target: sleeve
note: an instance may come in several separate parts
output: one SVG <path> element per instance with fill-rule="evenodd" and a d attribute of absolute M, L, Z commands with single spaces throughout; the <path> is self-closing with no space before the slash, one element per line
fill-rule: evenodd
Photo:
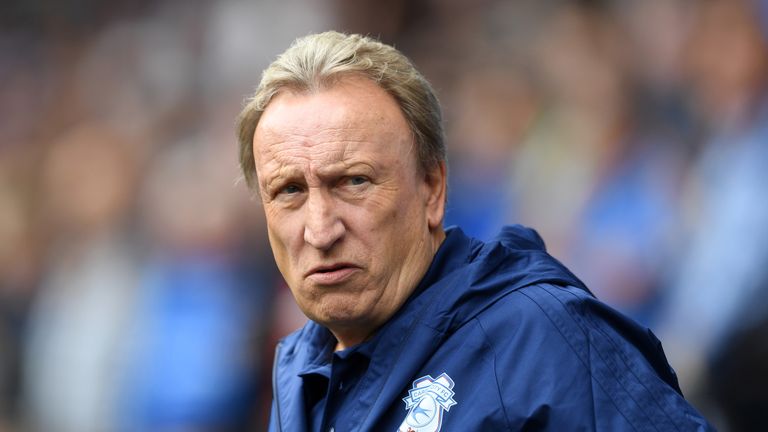
<path fill-rule="evenodd" d="M 511 294 L 484 313 L 480 322 L 494 350 L 496 375 L 503 408 L 511 430 L 695 431 L 714 430 L 698 412 L 681 395 L 674 372 L 668 364 L 658 341 L 651 332 L 577 288 L 541 284 L 524 288 Z"/>

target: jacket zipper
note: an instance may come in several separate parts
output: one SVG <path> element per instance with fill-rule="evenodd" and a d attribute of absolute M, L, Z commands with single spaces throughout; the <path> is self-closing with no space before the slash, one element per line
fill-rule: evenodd
<path fill-rule="evenodd" d="M 281 432 L 282 430 L 279 403 L 277 387 L 277 369 L 278 361 L 280 350 L 282 343 L 278 343 L 276 346 L 275 355 L 273 360 L 272 379 L 272 383 L 273 401 L 275 405 L 275 414 L 276 418 L 277 432 Z"/>

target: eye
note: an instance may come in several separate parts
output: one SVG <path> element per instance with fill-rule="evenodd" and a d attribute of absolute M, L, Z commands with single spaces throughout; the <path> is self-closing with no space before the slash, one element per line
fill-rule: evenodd
<path fill-rule="evenodd" d="M 301 192 L 301 188 L 298 185 L 294 184 L 289 184 L 278 191 L 278 194 L 293 195 Z"/>
<path fill-rule="evenodd" d="M 360 186 L 365 184 L 369 182 L 368 178 L 364 176 L 352 176 L 347 179 L 347 183 L 350 185 L 355 186 Z"/>

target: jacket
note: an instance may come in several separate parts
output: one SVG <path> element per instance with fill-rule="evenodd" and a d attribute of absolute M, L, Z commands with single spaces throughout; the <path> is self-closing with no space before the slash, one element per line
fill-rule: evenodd
<path fill-rule="evenodd" d="M 369 361 L 343 404 L 337 423 L 330 425 L 334 431 L 400 431 L 404 432 L 533 430 L 664 431 L 712 430 L 704 418 L 683 398 L 674 372 L 664 356 L 660 343 L 650 331 L 595 299 L 584 285 L 561 264 L 546 253 L 542 239 L 531 229 L 510 225 L 488 244 L 466 236 L 459 228 L 448 229 L 446 237 L 421 283 L 400 310 L 377 332 Z M 311 321 L 278 344 L 273 371 L 273 400 L 269 431 L 308 431 L 303 371 L 328 344 L 329 330 Z"/>

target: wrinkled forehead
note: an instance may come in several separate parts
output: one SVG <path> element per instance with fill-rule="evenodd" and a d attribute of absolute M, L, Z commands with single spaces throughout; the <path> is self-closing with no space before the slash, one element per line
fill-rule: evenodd
<path fill-rule="evenodd" d="M 347 127 L 370 128 L 383 122 L 383 126 L 393 126 L 398 123 L 408 126 L 399 104 L 389 93 L 374 82 L 364 77 L 350 76 L 344 79 L 314 89 L 297 89 L 290 87 L 283 88 L 271 99 L 260 119 L 256 129 L 284 127 L 292 125 L 305 126 Z M 285 111 L 290 111 L 294 116 L 288 117 L 283 115 Z"/>
<path fill-rule="evenodd" d="M 396 152 L 404 158 L 412 152 L 413 136 L 399 106 L 389 94 L 370 80 L 358 78 L 341 81 L 332 87 L 315 91 L 284 91 L 275 96 L 263 113 L 255 132 L 253 143 L 257 167 L 276 154 L 288 149 L 296 150 L 303 147 L 306 152 L 336 152 L 363 146 L 369 151 Z"/>

